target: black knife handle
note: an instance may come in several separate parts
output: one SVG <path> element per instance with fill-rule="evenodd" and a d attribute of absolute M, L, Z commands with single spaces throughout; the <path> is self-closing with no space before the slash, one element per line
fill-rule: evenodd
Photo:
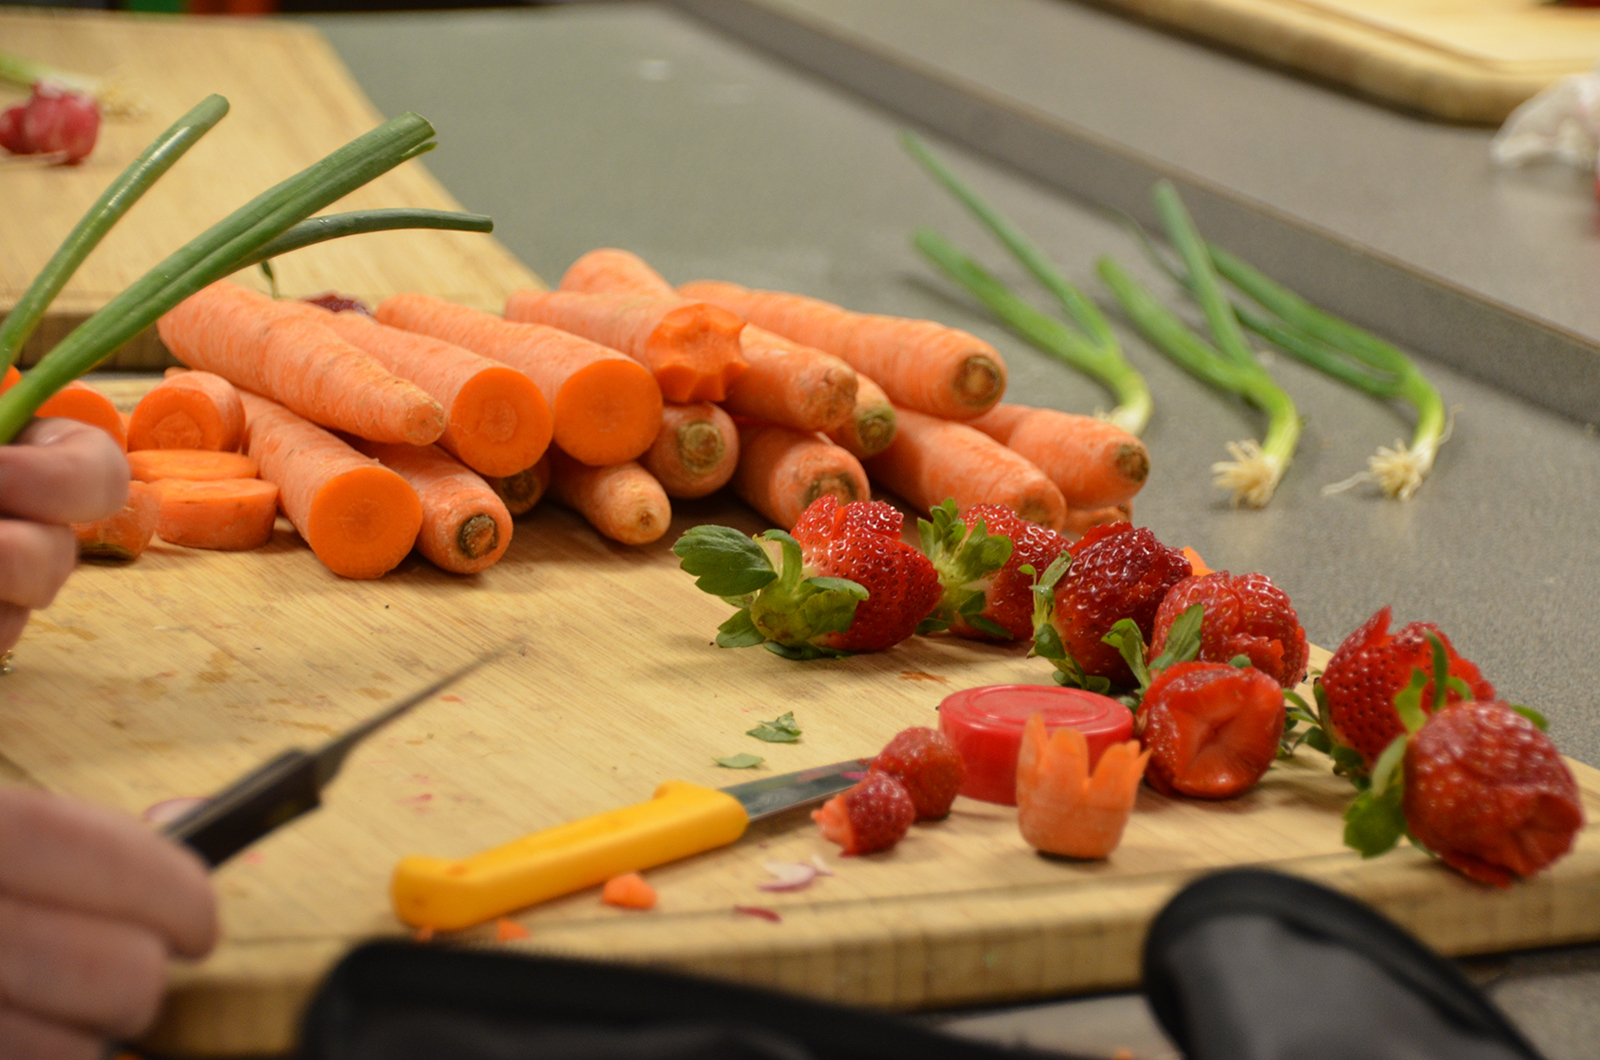
<path fill-rule="evenodd" d="M 304 751 L 289 749 L 164 828 L 165 835 L 191 847 L 213 868 L 277 827 L 321 805 L 314 756 Z"/>

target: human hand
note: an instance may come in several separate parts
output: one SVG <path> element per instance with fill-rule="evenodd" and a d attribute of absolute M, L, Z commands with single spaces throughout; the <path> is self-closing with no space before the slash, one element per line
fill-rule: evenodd
<path fill-rule="evenodd" d="M 147 1029 L 162 1001 L 169 956 L 201 957 L 215 944 L 218 932 L 215 900 L 209 877 L 199 858 L 128 815 L 25 788 L 0 786 L 0 1044 L 7 1060 L 101 1060 L 108 1039 L 127 1039 Z"/>
<path fill-rule="evenodd" d="M 54 598 L 76 563 L 76 540 L 67 523 L 92 521 L 112 514 L 126 502 L 129 474 L 126 459 L 110 436 L 98 428 L 67 419 L 48 418 L 31 422 L 10 445 L 0 446 L 0 651 L 8 650 L 18 642 L 31 610 L 46 607 Z"/>

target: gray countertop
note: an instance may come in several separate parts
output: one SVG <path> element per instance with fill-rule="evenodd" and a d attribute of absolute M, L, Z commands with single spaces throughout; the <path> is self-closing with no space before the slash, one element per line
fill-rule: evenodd
<path fill-rule="evenodd" d="M 864 310 L 937 318 L 990 339 L 1007 357 L 1016 399 L 1088 413 L 1108 402 L 1096 385 L 1013 338 L 924 264 L 908 243 L 917 225 L 934 224 L 1029 293 L 1017 269 L 896 145 L 905 118 L 668 7 L 625 3 L 466 12 L 314 17 L 382 112 L 418 111 L 436 124 L 440 144 L 426 164 L 467 208 L 493 215 L 498 239 L 552 283 L 586 249 L 615 245 L 637 251 L 673 281 L 712 277 L 800 291 Z M 1272 369 L 1297 399 L 1306 422 L 1300 450 L 1274 501 L 1261 512 L 1231 508 L 1207 471 L 1230 440 L 1259 436 L 1261 421 L 1247 406 L 1207 390 L 1159 356 L 1113 312 L 1129 358 L 1148 375 L 1157 408 L 1146 437 L 1155 466 L 1134 515 L 1170 543 L 1193 545 L 1213 567 L 1266 572 L 1290 593 L 1312 640 L 1331 648 L 1382 605 L 1393 604 L 1398 621 L 1436 621 L 1509 700 L 1539 707 L 1565 753 L 1600 765 L 1600 715 L 1592 701 L 1600 643 L 1600 450 L 1593 427 L 1482 381 L 1480 373 L 1436 353 L 1421 360 L 1458 417 L 1431 480 L 1405 504 L 1360 491 L 1324 497 L 1321 487 L 1356 472 L 1373 450 L 1411 432 L 1407 415 L 1279 358 Z M 1063 112 L 1101 137 L 1165 159 L 1236 195 L 1587 342 L 1600 337 L 1600 249 L 1588 182 L 1558 173 L 1498 174 L 1487 163 L 1488 131 L 1417 120 L 1061 0 L 991 0 L 961 6 L 962 24 L 941 23 L 933 0 L 815 1 L 804 6 L 975 85 Z M 1093 260 L 1109 253 L 1177 302 L 1121 228 L 1083 200 L 933 134 L 932 146 L 1038 240 L 1086 292 L 1107 303 Z M 1551 1056 L 1578 1056 L 1597 1040 L 1590 1017 L 1560 989 L 1594 992 L 1593 962 L 1528 995 Z M 1055 49 L 1056 31 L 1077 43 Z"/>

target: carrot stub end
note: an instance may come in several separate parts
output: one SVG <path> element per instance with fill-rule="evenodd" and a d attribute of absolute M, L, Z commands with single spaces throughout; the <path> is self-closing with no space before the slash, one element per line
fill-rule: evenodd
<path fill-rule="evenodd" d="M 79 555 L 88 558 L 128 561 L 138 557 L 149 544 L 157 529 L 159 499 L 156 490 L 147 483 L 134 481 L 129 484 L 128 500 L 123 507 L 111 515 L 91 523 L 73 524 L 72 528 L 79 543 Z"/>
<path fill-rule="evenodd" d="M 1034 848 L 1047 853 L 1086 859 L 1103 859 L 1118 847 L 1150 754 L 1134 741 L 1110 745 L 1090 772 L 1088 741 L 1079 731 L 1064 727 L 1047 734 L 1043 714 L 1035 714 L 1025 723 L 1017 768 L 1018 823 L 1024 839 Z"/>
<path fill-rule="evenodd" d="M 658 899 L 656 890 L 637 873 L 627 873 L 607 880 L 602 889 L 602 899 L 605 903 L 624 908 L 646 910 L 654 907 Z"/>

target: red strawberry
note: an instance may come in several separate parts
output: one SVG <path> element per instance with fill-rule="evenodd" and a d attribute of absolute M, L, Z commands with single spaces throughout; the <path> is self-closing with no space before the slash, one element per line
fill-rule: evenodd
<path fill-rule="evenodd" d="M 1444 706 L 1410 737 L 1405 751 L 1402 808 L 1411 836 L 1463 874 L 1483 882 L 1507 887 L 1514 876 L 1529 877 L 1565 854 L 1585 821 L 1574 777 L 1552 742 L 1531 720 L 1499 701 L 1476 701 Z"/>
<path fill-rule="evenodd" d="M 829 800 L 811 814 L 826 838 L 840 845 L 845 856 L 890 849 L 905 836 L 916 817 L 916 808 L 911 796 L 897 778 L 885 772 L 869 772 L 867 777 L 853 787 Z"/>
<path fill-rule="evenodd" d="M 1050 528 L 1023 519 L 1010 509 L 998 504 L 977 504 L 958 514 L 954 502 L 949 500 L 931 513 L 931 519 L 919 522 L 922 547 L 938 571 L 945 594 L 920 631 L 946 628 L 965 638 L 999 642 L 1025 640 L 1032 636 L 1035 604 L 1032 591 L 1033 582 L 1067 547 L 1070 540 Z M 997 546 L 1002 539 L 1010 545 Z"/>
<path fill-rule="evenodd" d="M 1426 638 L 1430 631 L 1438 636 L 1446 652 L 1450 675 L 1465 683 L 1472 692 L 1468 699 L 1494 700 L 1494 689 L 1473 663 L 1458 656 L 1449 640 L 1432 623 L 1412 622 L 1392 635 L 1388 630 L 1392 610 L 1386 605 L 1342 643 L 1332 656 L 1319 681 L 1326 698 L 1330 725 L 1336 739 L 1359 752 L 1369 767 L 1394 739 L 1405 731 L 1393 704 L 1395 695 L 1407 686 L 1414 669 L 1432 674 L 1432 650 Z M 1422 690 L 1421 701 L 1426 711 L 1434 698 L 1432 679 Z M 1463 698 L 1455 688 L 1447 689 L 1446 700 L 1453 703 Z"/>
<path fill-rule="evenodd" d="M 1218 799 L 1239 795 L 1259 782 L 1276 757 L 1285 719 L 1282 688 L 1274 678 L 1252 667 L 1236 667 L 1223 663 L 1191 661 L 1176 664 L 1158 673 L 1146 691 L 1136 718 L 1136 732 L 1151 755 L 1144 777 L 1163 794 Z"/>
<path fill-rule="evenodd" d="M 1067 547 L 1072 563 L 1056 584 L 1049 620 L 1060 639 L 1061 645 L 1086 675 L 1104 677 L 1119 687 L 1133 683 L 1133 675 L 1118 649 L 1101 641 L 1119 619 L 1131 618 L 1146 641 L 1151 639 L 1157 608 L 1172 587 L 1193 572 L 1189 562 L 1180 551 L 1163 545 L 1150 530 L 1122 522 L 1092 526 L 1080 540 Z"/>
<path fill-rule="evenodd" d="M 909 637 L 937 603 L 941 592 L 932 562 L 898 536 L 902 514 L 883 502 L 853 502 L 841 506 L 832 495 L 813 502 L 796 524 L 794 535 L 772 529 L 754 540 L 731 528 L 707 525 L 691 528 L 673 546 L 683 569 L 697 576 L 697 586 L 742 608 L 720 628 L 717 644 L 728 648 L 764 643 L 780 653 L 799 658 L 887 648 Z M 765 541 L 777 554 L 780 566 L 775 569 Z"/>
<path fill-rule="evenodd" d="M 917 820 L 936 820 L 946 817 L 965 777 L 965 764 L 958 751 L 941 732 L 928 727 L 913 727 L 902 731 L 889 742 L 872 762 L 871 771 L 889 774 L 897 778 L 907 790 L 915 807 Z"/>
<path fill-rule="evenodd" d="M 1186 578 L 1171 589 L 1158 607 L 1150 647 L 1151 655 L 1160 655 L 1172 623 L 1193 604 L 1204 606 L 1199 661 L 1226 662 L 1241 654 L 1249 658 L 1250 664 L 1285 687 L 1292 687 L 1304 679 L 1308 656 L 1307 639 L 1288 596 L 1264 574 L 1233 575 L 1224 571 Z"/>

